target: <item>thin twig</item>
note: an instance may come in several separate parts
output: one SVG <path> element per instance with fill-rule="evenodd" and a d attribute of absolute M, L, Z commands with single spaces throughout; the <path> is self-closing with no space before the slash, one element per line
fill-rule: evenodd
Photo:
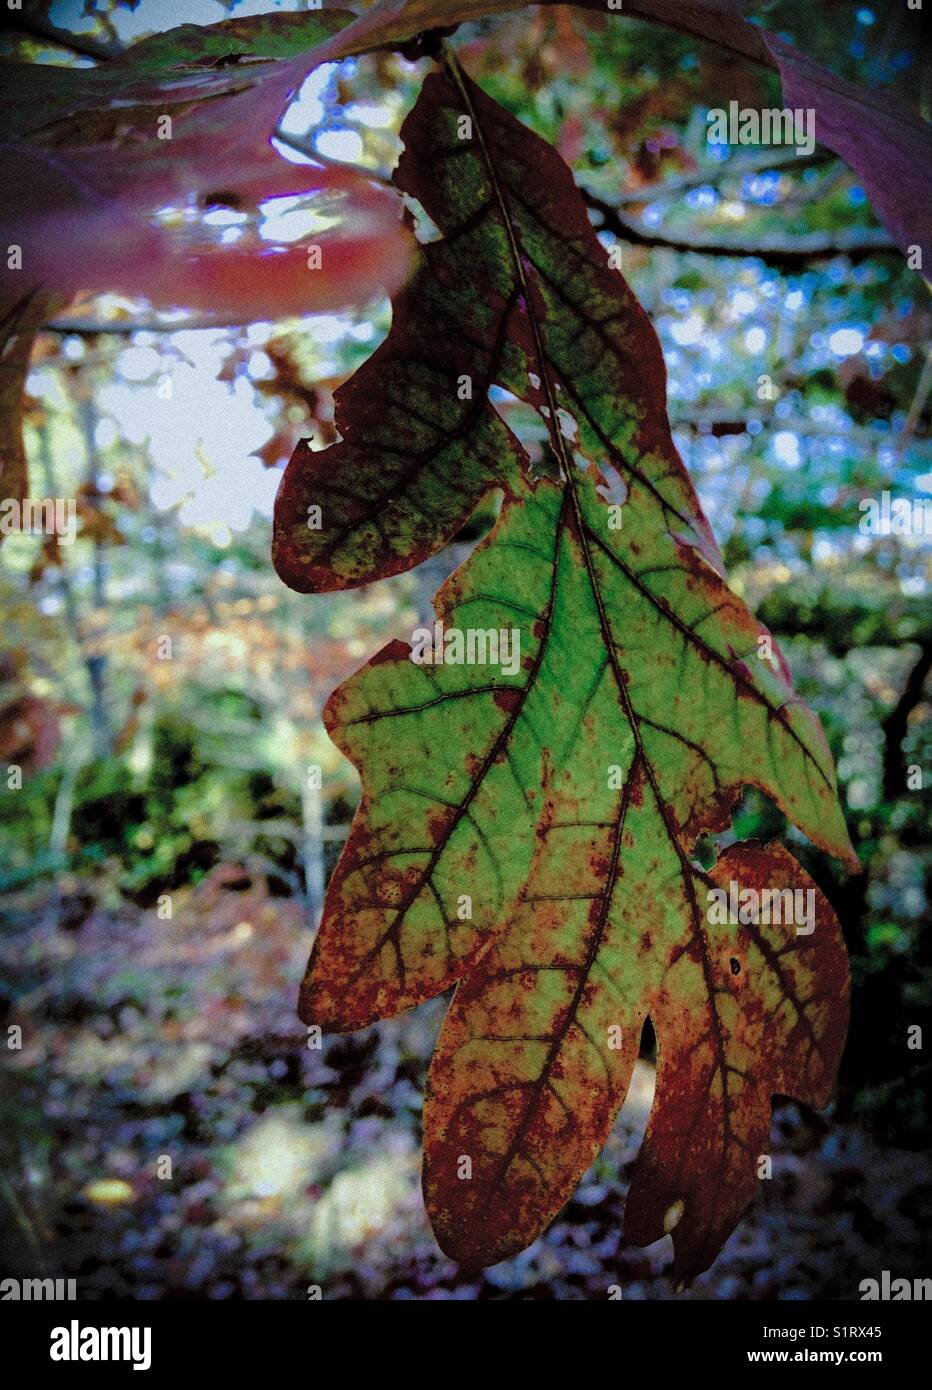
<path fill-rule="evenodd" d="M 902 744 L 908 730 L 910 717 L 913 711 L 922 701 L 925 684 L 932 669 L 932 638 L 921 641 L 918 659 L 909 672 L 901 696 L 881 726 L 884 735 L 883 772 L 884 798 L 892 801 L 907 791 L 907 770 Z"/>
<path fill-rule="evenodd" d="M 897 455 L 902 456 L 915 432 L 926 405 L 932 385 L 932 349 L 929 350 L 904 426 L 897 442 Z"/>
<path fill-rule="evenodd" d="M 273 133 L 273 137 L 290 148 L 311 158 L 323 167 L 348 171 L 354 174 L 397 191 L 390 177 L 376 170 L 327 156 L 318 151 L 308 140 L 303 137 L 284 132 L 277 127 Z"/>

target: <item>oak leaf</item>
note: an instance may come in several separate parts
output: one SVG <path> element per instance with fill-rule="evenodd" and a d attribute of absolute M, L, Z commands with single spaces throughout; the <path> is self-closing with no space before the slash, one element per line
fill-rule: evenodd
<path fill-rule="evenodd" d="M 797 697 L 776 643 L 726 585 L 714 540 L 669 434 L 662 353 L 649 321 L 594 234 L 570 173 L 557 155 L 449 65 L 428 79 L 404 130 L 398 186 L 418 197 L 442 234 L 397 302 L 391 335 L 340 397 L 342 443 L 315 455 L 299 449 L 288 468 L 276 512 L 276 556 L 285 578 L 303 590 L 342 587 L 410 567 L 444 542 L 469 504 L 496 487 L 505 493 L 497 524 L 435 598 L 434 662 L 416 663 L 413 645 L 394 641 L 332 695 L 324 715 L 330 735 L 362 773 L 363 797 L 331 885 L 299 1002 L 302 1020 L 338 1030 L 360 1028 L 458 985 L 431 1067 L 425 1113 L 425 1196 L 442 1248 L 468 1265 L 492 1263 L 529 1244 L 555 1215 L 600 1147 L 622 1103 L 648 1015 L 659 1037 L 656 1105 L 628 1199 L 627 1232 L 642 1243 L 673 1232 L 677 1275 L 689 1279 L 710 1262 L 752 1196 L 767 1139 L 771 1095 L 782 1091 L 822 1106 L 829 1097 L 846 1031 L 848 983 L 845 949 L 830 905 L 781 845 L 735 844 L 707 874 L 693 858 L 699 834 L 726 830 L 742 786 L 760 787 L 814 843 L 856 867 L 838 800 L 831 758 L 817 718 Z M 547 426 L 555 470 L 538 469 L 486 400 L 493 382 L 534 406 Z M 771 906 L 718 925 L 709 908 L 719 887 L 759 896 L 766 890 L 806 913 L 771 923 Z M 456 398 L 456 373 L 466 347 L 475 355 L 477 392 L 466 410 Z M 314 496 L 324 501 L 320 536 L 300 539 Z M 472 661 L 456 660 L 451 634 L 476 638 Z"/>

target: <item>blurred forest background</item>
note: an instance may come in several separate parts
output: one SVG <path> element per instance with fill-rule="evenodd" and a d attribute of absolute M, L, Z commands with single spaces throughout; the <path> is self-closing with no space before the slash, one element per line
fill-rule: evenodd
<path fill-rule="evenodd" d="M 33 495 L 78 498 L 77 540 L 10 535 L 0 556 L 0 888 L 0 1026 L 22 1026 L 22 1048 L 2 1051 L 0 1216 L 4 1273 L 76 1275 L 81 1296 L 302 1298 L 314 1282 L 331 1298 L 602 1298 L 614 1283 L 630 1298 L 673 1297 L 668 1239 L 643 1252 L 620 1237 L 627 1174 L 649 1111 L 654 1077 L 649 1045 L 612 1139 L 557 1223 L 530 1251 L 479 1275 L 466 1275 L 437 1250 L 418 1190 L 421 1093 L 444 1002 L 310 1050 L 293 1010 L 317 910 L 358 797 L 357 777 L 324 735 L 319 712 L 329 692 L 390 637 L 408 635 L 438 584 L 492 519 L 481 514 L 445 553 L 413 573 L 360 591 L 310 598 L 288 592 L 270 567 L 270 511 L 281 471 L 298 437 L 332 443 L 332 391 L 383 339 L 391 308 L 218 330 L 107 296 L 73 306 L 40 336 L 28 382 L 26 429 Z M 757 794 L 741 805 L 738 835 L 784 835 L 837 906 L 853 962 L 853 1021 L 837 1102 L 825 1116 L 784 1101 L 774 1111 L 774 1176 L 719 1258 L 682 1298 L 855 1298 L 862 1277 L 927 1275 L 932 1193 L 928 1052 L 906 1047 L 909 1025 L 930 1023 L 929 793 L 908 786 L 909 766 L 932 776 L 927 537 L 862 535 L 862 498 L 932 496 L 928 290 L 873 218 L 854 174 L 823 150 L 709 147 L 706 108 L 781 105 L 777 78 L 658 26 L 563 8 L 462 27 L 453 41 L 468 72 L 570 162 L 607 247 L 621 244 L 623 271 L 652 317 L 665 351 L 674 434 L 725 553 L 732 583 L 783 644 L 798 687 L 825 724 L 863 877 L 846 880 Z M 318 69 L 281 122 L 295 142 L 388 176 L 399 151 L 398 129 L 431 62 L 385 53 Z M 745 7 L 836 71 L 899 95 L 928 117 L 932 71 L 906 3 L 784 0 Z M 34 25 L 4 34 L 4 55 L 71 66 L 170 25 L 302 6 L 213 0 L 56 0 Z M 502 392 L 497 403 L 522 438 L 539 441 L 538 422 Z M 283 205 L 283 237 L 301 235 L 301 208 Z M 6 787 L 8 765 L 24 767 L 22 789 Z M 75 36 L 52 41 L 47 20 Z M 239 215 L 218 210 L 233 237 Z"/>

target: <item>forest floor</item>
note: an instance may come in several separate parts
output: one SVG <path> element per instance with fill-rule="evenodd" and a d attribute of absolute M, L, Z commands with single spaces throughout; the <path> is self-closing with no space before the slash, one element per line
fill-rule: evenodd
<path fill-rule="evenodd" d="M 12 1026 L 22 1027 L 22 1046 L 5 1051 L 0 1106 L 0 1214 L 4 1237 L 3 1274 L 76 1276 L 79 1297 L 305 1298 L 316 1283 L 325 1298 L 606 1298 L 615 1285 L 626 1299 L 856 1299 L 863 1278 L 924 1276 L 922 1240 L 932 1215 L 932 1163 L 929 1156 L 880 1144 L 865 1130 L 784 1102 L 776 1109 L 772 1139 L 773 1175 L 711 1269 L 682 1294 L 674 1295 L 669 1237 L 642 1251 L 621 1236 L 625 1190 L 651 1104 L 654 1068 L 641 1060 L 629 1096 L 605 1149 L 553 1226 L 531 1249 L 478 1275 L 465 1273 L 438 1250 L 425 1216 L 419 1186 L 420 1112 L 424 1078 L 445 1005 L 441 999 L 392 1021 L 311 1047 L 293 1009 L 311 938 L 301 903 L 271 896 L 263 879 L 231 864 L 215 870 L 196 889 L 175 893 L 170 921 L 77 880 L 10 898 L 0 953 L 0 1022 L 9 1047 Z"/>

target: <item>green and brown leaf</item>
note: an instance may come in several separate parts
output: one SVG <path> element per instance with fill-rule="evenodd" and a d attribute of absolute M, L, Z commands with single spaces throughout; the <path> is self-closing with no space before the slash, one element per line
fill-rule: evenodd
<path fill-rule="evenodd" d="M 406 643 L 392 643 L 332 696 L 325 715 L 330 734 L 363 774 L 363 800 L 332 884 L 301 996 L 301 1018 L 330 1028 L 356 1029 L 459 984 L 430 1073 L 425 1121 L 425 1193 L 436 1232 L 445 1250 L 470 1265 L 494 1262 L 532 1242 L 565 1201 L 602 1143 L 626 1092 L 646 1016 L 652 1018 L 660 1048 L 657 1100 L 628 1205 L 628 1234 L 644 1242 L 673 1229 L 678 1272 L 687 1279 L 708 1265 L 752 1195 L 775 1091 L 826 1103 L 847 1025 L 847 964 L 836 920 L 819 894 L 814 934 L 751 920 L 729 928 L 709 923 L 708 892 L 718 883 L 811 890 L 800 865 L 780 846 L 736 845 L 707 876 L 692 858 L 699 834 L 726 828 L 742 786 L 760 787 L 813 842 L 856 867 L 836 794 L 832 761 L 817 719 L 796 696 L 777 646 L 725 584 L 715 544 L 669 433 L 662 354 L 651 325 L 594 235 L 568 170 L 557 155 L 451 68 L 430 78 L 405 128 L 399 186 L 419 197 L 443 234 L 398 306 L 390 339 L 344 396 L 344 410 L 361 397 L 364 427 L 327 453 L 292 460 L 275 521 L 301 588 L 335 587 L 398 571 L 439 547 L 475 500 L 496 486 L 506 493 L 497 525 L 438 593 L 435 611 L 447 630 L 520 634 L 518 663 L 415 665 Z M 493 381 L 535 407 L 545 421 L 558 471 L 541 477 L 485 400 Z M 475 401 L 460 412 L 455 391 L 462 342 L 474 350 Z M 309 503 L 324 499 L 325 526 L 318 540 L 294 543 Z M 415 355 L 420 328 L 428 361 Z M 403 419 L 416 392 L 414 422 Z"/>
<path fill-rule="evenodd" d="M 760 1158 L 768 1153 L 771 1095 L 789 1093 L 817 1107 L 828 1103 L 844 1041 L 848 1015 L 848 962 L 836 919 L 827 901 L 817 892 L 814 936 L 792 938 L 793 926 L 739 925 L 709 929 L 703 920 L 708 886 L 816 889 L 781 845 L 732 847 L 708 876 L 685 865 L 677 885 L 658 892 L 643 860 L 657 848 L 656 807 L 637 802 L 643 785 L 634 778 L 611 823 L 590 827 L 555 820 L 546 830 L 527 892 L 503 936 L 457 989 L 431 1067 L 425 1115 L 425 1193 L 439 1242 L 465 1265 L 488 1264 L 513 1254 L 535 1239 L 563 1206 L 607 1137 L 630 1082 L 645 1017 L 650 1016 L 658 1039 L 658 1077 L 650 1124 L 634 1170 L 626 1206 L 625 1233 L 643 1246 L 671 1233 L 675 1246 L 674 1277 L 688 1282 L 711 1263 L 756 1193 Z M 462 1157 L 471 1159 L 471 1180 L 462 1181 Z"/>

